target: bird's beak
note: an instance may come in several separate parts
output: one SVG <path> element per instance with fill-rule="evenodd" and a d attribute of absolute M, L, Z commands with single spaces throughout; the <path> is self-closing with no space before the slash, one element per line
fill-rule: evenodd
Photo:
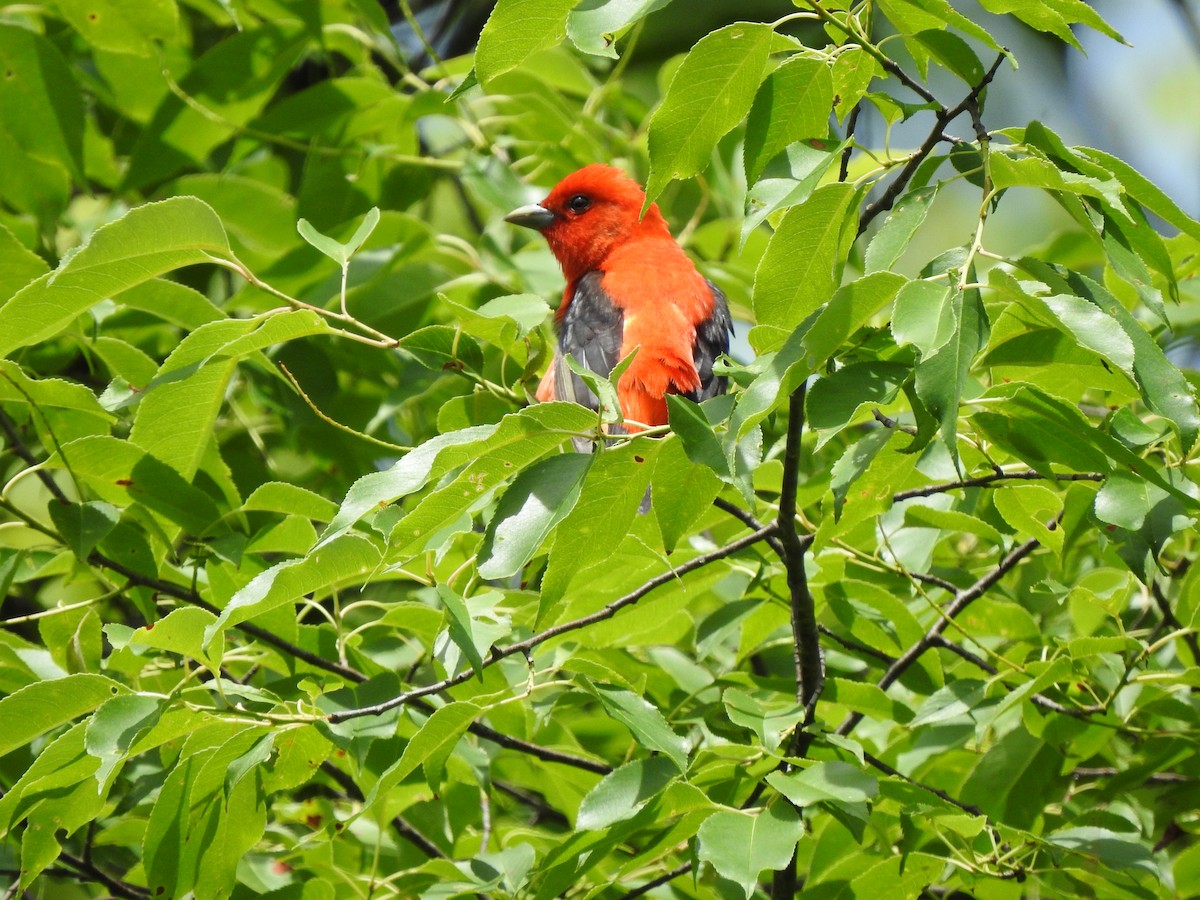
<path fill-rule="evenodd" d="M 554 213 L 539 204 L 531 204 L 517 209 L 505 216 L 505 222 L 541 231 L 553 223 L 556 217 Z"/>

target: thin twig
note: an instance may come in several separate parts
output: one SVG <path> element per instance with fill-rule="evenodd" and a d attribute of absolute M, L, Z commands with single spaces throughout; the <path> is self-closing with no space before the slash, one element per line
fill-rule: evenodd
<path fill-rule="evenodd" d="M 620 900 L 633 900 L 633 898 L 641 897 L 658 887 L 666 884 L 688 873 L 691 869 L 691 862 L 682 864 L 647 883 L 621 896 Z"/>
<path fill-rule="evenodd" d="M 1158 582 L 1152 582 L 1151 587 L 1151 593 L 1160 612 L 1164 622 L 1172 628 L 1178 630 L 1184 627 L 1174 613 L 1166 596 Z M 1197 639 L 1196 631 L 1184 631 L 1180 636 L 1192 654 L 1193 665 L 1200 664 L 1200 644 Z"/>
<path fill-rule="evenodd" d="M 871 657 L 887 665 L 894 663 L 895 657 L 864 644 L 839 635 L 823 624 L 818 624 L 819 631 L 830 638 L 841 646 L 850 651 Z"/>
<path fill-rule="evenodd" d="M 150 892 L 140 886 L 129 884 L 105 872 L 93 864 L 75 856 L 66 850 L 62 850 L 59 855 L 60 860 L 88 879 L 101 884 L 115 896 L 129 900 L 140 900 L 150 896 Z"/>
<path fill-rule="evenodd" d="M 977 807 L 958 800 L 943 790 L 913 779 L 903 774 L 891 766 L 869 753 L 864 752 L 863 757 L 868 764 L 890 776 L 895 777 L 935 795 L 958 808 L 972 815 L 983 817 L 984 813 Z"/>
<path fill-rule="evenodd" d="M 756 531 L 766 527 L 755 516 L 735 504 L 720 497 L 716 497 L 713 501 L 713 505 L 730 515 L 736 518 L 748 527 Z M 784 552 L 783 546 L 778 537 L 772 535 L 765 538 L 766 543 L 782 558 Z"/>
<path fill-rule="evenodd" d="M 324 422 L 337 429 L 378 446 L 398 452 L 409 452 L 415 448 L 409 446 L 399 445 L 356 430 L 335 420 L 323 412 L 308 395 L 284 363 L 280 362 L 279 367 L 309 408 Z"/>
<path fill-rule="evenodd" d="M 393 829 L 397 834 L 415 846 L 431 858 L 446 858 L 446 854 L 440 848 L 397 814 L 391 821 Z M 364 800 L 363 793 L 351 776 L 327 761 L 321 763 L 320 770 L 336 783 L 349 799 L 359 802 Z"/>

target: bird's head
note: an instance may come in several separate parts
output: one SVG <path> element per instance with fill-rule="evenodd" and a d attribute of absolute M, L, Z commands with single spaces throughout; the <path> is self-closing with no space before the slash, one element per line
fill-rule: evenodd
<path fill-rule="evenodd" d="M 669 230 L 656 204 L 651 204 L 645 215 L 640 215 L 646 195 L 635 181 L 617 168 L 603 164 L 591 164 L 567 176 L 539 203 L 519 208 L 504 218 L 507 222 L 539 230 L 545 237 L 570 282 L 589 271 L 601 268 L 605 259 L 614 248 L 632 239 L 647 237 L 670 237 Z"/>

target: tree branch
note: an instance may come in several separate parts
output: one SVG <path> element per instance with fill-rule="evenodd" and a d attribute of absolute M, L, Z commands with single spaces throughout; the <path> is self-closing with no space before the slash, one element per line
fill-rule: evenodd
<path fill-rule="evenodd" d="M 889 667 L 877 683 L 877 687 L 885 691 L 907 671 L 925 651 L 935 643 L 952 620 L 1039 546 L 1037 539 L 1030 539 L 1009 552 L 999 564 L 967 588 L 957 592 L 952 601 L 924 635 Z M 849 734 L 865 716 L 861 713 L 853 712 L 843 721 L 835 733 L 842 736 Z M 1051 523 L 1051 527 L 1056 527 L 1057 523 Z"/>
<path fill-rule="evenodd" d="M 422 834 L 398 814 L 391 821 L 393 829 L 397 834 L 419 849 L 430 858 L 446 858 L 446 854 L 428 838 Z M 348 798 L 360 802 L 364 800 L 363 793 L 351 776 L 326 761 L 321 764 L 320 769 L 336 783 Z"/>
<path fill-rule="evenodd" d="M 104 886 L 115 896 L 128 900 L 141 900 L 150 896 L 150 892 L 144 888 L 124 882 L 108 874 L 90 862 L 75 856 L 64 849 L 60 853 L 59 857 L 61 861 L 81 875 Z"/>
<path fill-rule="evenodd" d="M 916 497 L 923 497 L 958 489 L 976 487 L 987 487 L 999 482 L 1014 480 L 1048 480 L 1046 476 L 1033 470 L 1025 470 L 1017 472 L 999 472 L 989 475 L 957 481 L 928 485 L 899 492 L 893 496 L 893 503 Z M 1102 482 L 1106 476 L 1098 473 L 1064 473 L 1055 475 L 1052 480 L 1066 482 L 1081 481 Z"/>
<path fill-rule="evenodd" d="M 775 524 L 770 524 L 725 546 L 703 554 L 649 580 L 638 588 L 591 614 L 551 627 L 524 640 L 499 648 L 493 648 L 483 663 L 483 668 L 487 668 L 512 655 L 525 653 L 544 642 L 563 634 L 609 619 L 622 609 L 633 604 L 658 587 L 671 582 L 683 575 L 738 552 L 766 538 L 775 532 Z M 377 715 L 392 709 L 411 703 L 418 698 L 443 691 L 467 681 L 475 675 L 472 668 L 435 683 L 408 691 L 381 703 L 359 708 L 340 711 L 329 715 L 329 721 L 335 723 L 367 715 Z"/>
<path fill-rule="evenodd" d="M 682 864 L 653 880 L 621 896 L 620 900 L 633 900 L 633 898 L 641 897 L 658 887 L 686 874 L 691 870 L 691 862 Z"/>
<path fill-rule="evenodd" d="M 994 78 L 1006 54 L 1001 53 L 989 69 L 961 102 L 952 108 L 943 107 L 937 112 L 935 124 L 922 144 L 880 196 L 865 208 L 860 216 L 857 233 L 861 235 L 878 215 L 889 210 L 907 186 L 919 167 L 941 141 L 943 131 L 948 124 L 976 103 L 981 92 Z"/>

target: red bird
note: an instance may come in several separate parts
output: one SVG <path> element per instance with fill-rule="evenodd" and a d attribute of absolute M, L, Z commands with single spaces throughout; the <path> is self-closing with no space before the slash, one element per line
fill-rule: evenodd
<path fill-rule="evenodd" d="M 562 359 L 567 353 L 588 369 L 606 378 L 618 362 L 637 348 L 638 352 L 616 386 L 626 432 L 668 423 L 666 395 L 674 393 L 698 402 L 725 392 L 725 378 L 714 376 L 712 368 L 717 356 L 728 351 L 732 324 L 725 296 L 712 282 L 703 278 L 671 234 L 657 204 L 651 204 L 644 217 L 640 215 L 646 197 L 641 187 L 621 171 L 609 165 L 591 164 L 564 178 L 541 203 L 520 208 L 506 216 L 506 221 L 542 232 L 568 280 L 555 319 L 559 349 L 537 391 L 538 400 L 571 400 L 597 410 L 599 400 Z"/>

